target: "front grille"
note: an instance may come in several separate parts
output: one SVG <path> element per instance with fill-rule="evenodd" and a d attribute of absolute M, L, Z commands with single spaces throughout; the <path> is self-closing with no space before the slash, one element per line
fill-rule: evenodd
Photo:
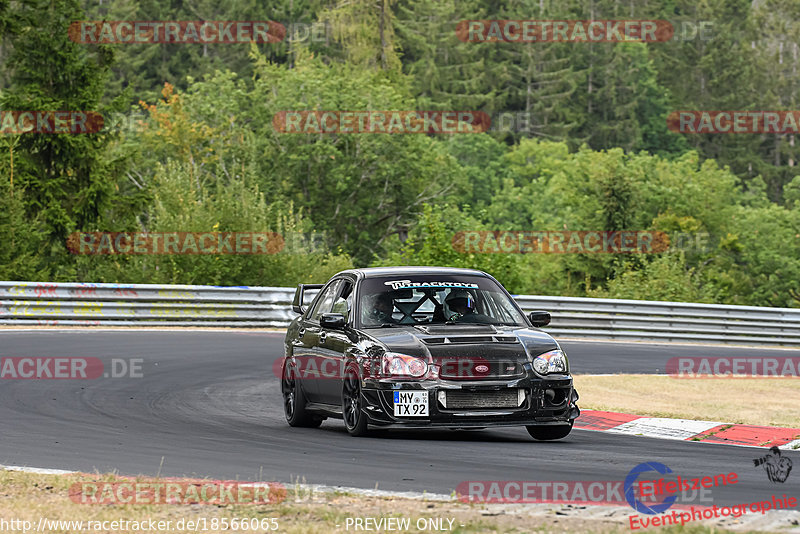
<path fill-rule="evenodd" d="M 524 371 L 521 363 L 511 360 L 486 360 L 482 358 L 466 358 L 452 359 L 447 358 L 439 360 L 440 369 L 439 376 L 444 379 L 461 380 L 476 380 L 488 378 L 493 379 L 518 377 L 524 375 Z"/>
<path fill-rule="evenodd" d="M 494 391 L 482 391 L 450 390 L 446 391 L 446 409 L 452 409 L 479 408 L 515 408 L 519 406 L 518 388 L 508 388 L 507 389 Z"/>

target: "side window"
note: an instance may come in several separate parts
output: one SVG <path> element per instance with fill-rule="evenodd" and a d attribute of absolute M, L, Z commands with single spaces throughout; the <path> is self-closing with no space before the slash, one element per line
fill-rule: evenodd
<path fill-rule="evenodd" d="M 324 289 L 317 302 L 314 308 L 310 313 L 308 317 L 312 320 L 318 321 L 322 313 L 327 313 L 331 311 L 336 296 L 343 281 L 341 280 L 336 280 Z"/>
<path fill-rule="evenodd" d="M 352 309 L 353 289 L 353 284 L 348 280 L 343 280 L 339 291 L 332 308 L 332 313 L 339 313 L 343 315 L 348 322 L 350 318 L 350 310 Z"/>

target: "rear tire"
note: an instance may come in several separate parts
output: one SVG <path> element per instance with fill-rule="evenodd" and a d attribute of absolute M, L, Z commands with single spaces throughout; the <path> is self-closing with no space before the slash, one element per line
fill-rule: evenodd
<path fill-rule="evenodd" d="M 344 423 L 347 430 L 350 435 L 356 437 L 361 437 L 368 434 L 367 415 L 362 411 L 361 386 L 358 371 L 352 366 L 348 366 L 346 369 L 343 382 L 342 403 L 342 411 Z"/>
<path fill-rule="evenodd" d="M 544 441 L 556 440 L 564 438 L 571 432 L 574 422 L 570 420 L 569 424 L 561 425 L 535 425 L 525 426 L 530 436 L 537 440 Z"/>
<path fill-rule="evenodd" d="M 306 400 L 301 387 L 297 380 L 297 375 L 296 370 L 293 364 L 288 363 L 284 366 L 283 373 L 283 377 L 281 381 L 281 387 L 284 403 L 284 411 L 287 422 L 291 427 L 300 427 L 315 428 L 321 425 L 323 418 L 314 415 L 306 410 Z"/>

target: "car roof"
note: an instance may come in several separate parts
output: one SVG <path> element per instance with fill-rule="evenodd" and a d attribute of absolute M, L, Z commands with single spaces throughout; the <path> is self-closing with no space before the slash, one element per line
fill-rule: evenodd
<path fill-rule="evenodd" d="M 350 269 L 337 274 L 353 274 L 360 278 L 369 278 L 387 276 L 424 274 L 445 274 L 489 276 L 483 271 L 472 269 L 443 267 L 427 266 L 399 266 L 395 267 L 381 267 Z"/>

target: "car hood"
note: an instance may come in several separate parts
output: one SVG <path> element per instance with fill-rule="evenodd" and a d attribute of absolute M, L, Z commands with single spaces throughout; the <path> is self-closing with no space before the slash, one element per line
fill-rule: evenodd
<path fill-rule="evenodd" d="M 434 360 L 445 358 L 475 357 L 489 360 L 496 359 L 525 361 L 528 354 L 532 357 L 559 347 L 556 341 L 545 332 L 530 328 L 487 325 L 399 325 L 395 327 L 367 329 L 363 331 L 386 347 L 386 350 Z"/>

